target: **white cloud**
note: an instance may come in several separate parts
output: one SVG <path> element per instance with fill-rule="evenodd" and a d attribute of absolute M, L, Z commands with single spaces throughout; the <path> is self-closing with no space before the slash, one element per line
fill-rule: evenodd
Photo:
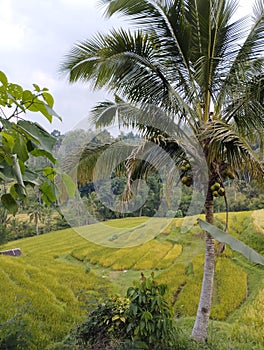
<path fill-rule="evenodd" d="M 65 79 L 59 79 L 58 68 L 64 57 L 76 42 L 92 37 L 98 32 L 106 32 L 113 26 L 120 26 L 120 21 L 115 17 L 108 20 L 103 19 L 103 11 L 98 4 L 99 0 L 0 0 L 0 51 L 1 63 L 0 70 L 5 71 L 11 82 L 15 82 L 29 89 L 35 82 L 41 87 L 48 87 L 55 98 L 55 109 L 63 117 L 63 123 L 57 123 L 53 126 L 48 126 L 49 130 L 57 128 L 64 132 L 70 129 L 87 115 L 96 102 L 103 100 L 106 95 L 103 91 L 94 94 L 86 85 L 80 84 L 69 85 Z M 239 0 L 239 15 L 248 14 L 253 0 Z"/>
<path fill-rule="evenodd" d="M 12 1 L 6 0 L 0 0 L 0 6 L 1 10 L 0 15 L 0 31 L 1 35 L 0 38 L 0 42 L 1 50 L 9 50 L 7 51 L 16 50 L 14 51 L 20 50 L 23 46 L 26 34 L 27 28 L 21 17 L 20 21 L 17 20 L 12 7 Z"/>
<path fill-rule="evenodd" d="M 61 85 L 57 78 L 56 80 L 55 77 L 50 74 L 49 73 L 42 70 L 34 70 L 32 74 L 32 83 L 37 83 L 40 87 L 41 88 L 47 87 L 50 90 L 54 90 L 56 89 Z"/>

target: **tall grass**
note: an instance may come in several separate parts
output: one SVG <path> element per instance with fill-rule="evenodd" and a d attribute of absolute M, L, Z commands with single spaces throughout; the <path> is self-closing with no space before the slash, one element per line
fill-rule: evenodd
<path fill-rule="evenodd" d="M 23 306 L 26 311 L 25 315 L 31 328 L 34 329 L 34 334 L 36 345 L 38 349 L 44 349 L 46 345 L 53 341 L 60 340 L 68 333 L 75 323 L 80 321 L 85 317 L 85 313 L 82 309 L 83 302 L 79 297 L 81 291 L 89 291 L 97 292 L 97 299 L 109 293 L 111 287 L 109 282 L 97 276 L 92 272 L 88 274 L 85 273 L 83 266 L 77 265 L 66 264 L 57 259 L 57 255 L 69 253 L 74 246 L 86 243 L 83 239 L 70 230 L 65 230 L 37 237 L 20 240 L 15 242 L 21 249 L 23 254 L 18 258 L 1 255 L 0 260 L 1 269 L 0 272 L 0 292 L 1 296 L 0 315 L 1 322 L 9 321 L 17 312 Z M 7 249 L 13 247 L 15 243 L 11 242 L 4 247 Z"/>

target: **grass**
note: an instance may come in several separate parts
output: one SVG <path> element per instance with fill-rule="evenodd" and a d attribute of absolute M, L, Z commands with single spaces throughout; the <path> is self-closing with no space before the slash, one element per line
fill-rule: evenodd
<path fill-rule="evenodd" d="M 259 233 L 264 234 L 264 209 L 255 211 L 252 213 L 253 223 L 255 230 Z"/>
<path fill-rule="evenodd" d="M 30 326 L 34 331 L 38 349 L 44 349 L 49 342 L 63 338 L 76 323 L 81 321 L 85 316 L 85 312 L 81 308 L 83 302 L 79 297 L 81 291 L 91 292 L 94 298 L 99 300 L 101 296 L 105 295 L 110 292 L 111 287 L 110 282 L 98 276 L 92 272 L 88 274 L 85 273 L 83 264 L 79 265 L 75 264 L 67 264 L 57 257 L 69 253 L 73 247 L 77 247 L 87 242 L 77 235 L 71 230 L 64 230 L 40 236 L 25 239 L 14 242 L 19 246 L 23 253 L 21 257 L 17 258 L 1 255 L 0 260 L 1 268 L 0 273 L 1 287 L 1 295 L 0 318 L 2 322 L 11 319 L 18 311 L 21 307 L 26 308 L 26 312 Z M 5 246 L 5 249 L 11 248 L 15 244 L 11 242 Z"/>
<path fill-rule="evenodd" d="M 0 319 L 7 322 L 23 306 L 26 310 L 25 315 L 33 332 L 38 349 L 44 349 L 47 344 L 61 340 L 75 324 L 85 317 L 84 304 L 91 309 L 100 298 L 115 292 L 122 294 L 140 277 L 140 271 L 149 274 L 154 271 L 157 280 L 168 285 L 166 297 L 174 309 L 178 324 L 184 327 L 184 332 L 190 333 L 198 303 L 203 271 L 204 236 L 197 225 L 187 232 L 180 230 L 183 219 L 165 220 L 142 218 L 130 218 L 110 221 L 103 225 L 99 224 L 73 229 L 63 230 L 8 243 L 2 249 L 19 247 L 23 254 L 18 258 L 0 256 L 1 303 L 0 308 Z M 216 263 L 215 286 L 210 328 L 208 343 L 214 349 L 259 349 L 264 348 L 264 341 L 262 333 L 264 314 L 264 269 L 251 264 L 239 254 L 227 249 Z M 264 245 L 263 236 L 259 229 L 261 225 L 261 213 L 256 212 L 230 213 L 230 233 L 254 247 L 261 253 Z M 218 214 L 216 223 L 221 226 L 224 221 L 224 214 Z M 126 248 L 120 248 L 121 244 L 125 244 Z M 109 241 L 115 233 L 116 238 Z M 95 240 L 103 242 L 100 246 Z M 145 227 L 147 233 L 142 236 Z"/>

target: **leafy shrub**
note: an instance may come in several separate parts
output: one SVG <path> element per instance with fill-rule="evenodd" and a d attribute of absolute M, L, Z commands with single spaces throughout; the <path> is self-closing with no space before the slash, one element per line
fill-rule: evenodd
<path fill-rule="evenodd" d="M 151 278 L 147 278 L 142 274 L 141 282 L 135 284 L 135 286 L 128 288 L 127 295 L 131 302 L 127 314 L 128 325 L 126 330 L 128 334 L 133 341 L 139 341 L 146 344 L 146 349 L 161 349 L 172 344 L 173 334 L 175 330 L 172 319 L 172 312 L 164 298 L 167 286 L 163 284 L 157 284 L 152 273 Z"/>
<path fill-rule="evenodd" d="M 99 304 L 96 309 L 89 313 L 88 318 L 75 329 L 74 336 L 76 339 L 76 345 L 81 349 L 85 349 L 89 347 L 92 349 L 100 349 L 104 348 L 111 349 L 152 349 L 169 349 L 173 342 L 176 330 L 173 324 L 172 316 L 172 312 L 164 298 L 166 289 L 166 285 L 158 284 L 153 277 L 147 278 L 142 274 L 140 282 L 136 283 L 127 290 L 127 298 L 119 297 L 110 298 L 104 303 Z"/>
<path fill-rule="evenodd" d="M 34 342 L 34 336 L 32 331 L 28 320 L 25 316 L 25 311 L 22 307 L 14 316 L 5 322 L 0 323 L 0 350 L 7 350 L 30 349 L 35 350 L 38 348 Z"/>
<path fill-rule="evenodd" d="M 89 313 L 88 318 L 82 323 L 78 325 L 74 333 L 77 345 L 81 349 L 85 348 L 89 345 L 93 349 L 101 349 L 107 346 L 115 346 L 119 340 L 124 338 L 126 334 L 126 324 L 127 320 L 125 314 L 129 306 L 129 301 L 127 298 L 117 297 L 112 297 L 105 302 L 98 305 L 96 309 Z"/>

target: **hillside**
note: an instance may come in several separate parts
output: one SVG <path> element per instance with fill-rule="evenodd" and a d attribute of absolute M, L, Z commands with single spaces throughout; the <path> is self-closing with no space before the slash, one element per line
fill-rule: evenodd
<path fill-rule="evenodd" d="M 147 274 L 153 270 L 158 281 L 168 284 L 169 288 L 167 298 L 172 305 L 179 323 L 186 329 L 191 327 L 198 303 L 202 272 L 204 241 L 200 228 L 195 225 L 187 234 L 181 231 L 182 219 L 175 219 L 165 228 L 165 223 L 158 218 L 151 222 L 152 231 L 142 240 L 142 234 L 148 225 L 149 218 L 129 218 L 110 221 L 106 223 L 82 227 L 78 229 L 82 236 L 71 229 L 64 230 L 8 243 L 0 250 L 19 247 L 23 254 L 18 258 L 0 255 L 0 288 L 1 299 L 0 310 L 0 322 L 11 320 L 17 313 L 26 323 L 26 327 L 30 327 L 35 342 L 31 349 L 44 349 L 49 343 L 61 340 L 70 330 L 77 323 L 85 317 L 85 307 L 91 309 L 99 299 L 108 294 L 117 293 L 124 294 L 128 286 L 139 277 L 142 270 Z M 238 349 L 264 349 L 264 338 L 262 330 L 264 326 L 264 273 L 263 268 L 252 265 L 241 256 L 227 248 L 222 255 L 218 257 L 216 264 L 216 279 L 212 312 L 211 336 L 215 336 L 216 329 L 223 338 L 228 338 L 229 344 L 244 344 Z M 263 223 L 263 210 L 255 212 L 230 213 L 230 233 L 263 254 L 264 250 Z M 223 225 L 224 214 L 219 214 L 216 221 L 219 226 Z M 94 244 L 81 236 L 100 242 L 105 245 Z M 129 242 L 125 248 L 118 248 L 125 242 Z M 143 244 L 132 246 L 132 241 Z M 114 237 L 111 228 L 117 229 Z M 254 344 L 255 347 L 245 347 Z M 147 238 L 152 238 L 144 243 Z"/>

